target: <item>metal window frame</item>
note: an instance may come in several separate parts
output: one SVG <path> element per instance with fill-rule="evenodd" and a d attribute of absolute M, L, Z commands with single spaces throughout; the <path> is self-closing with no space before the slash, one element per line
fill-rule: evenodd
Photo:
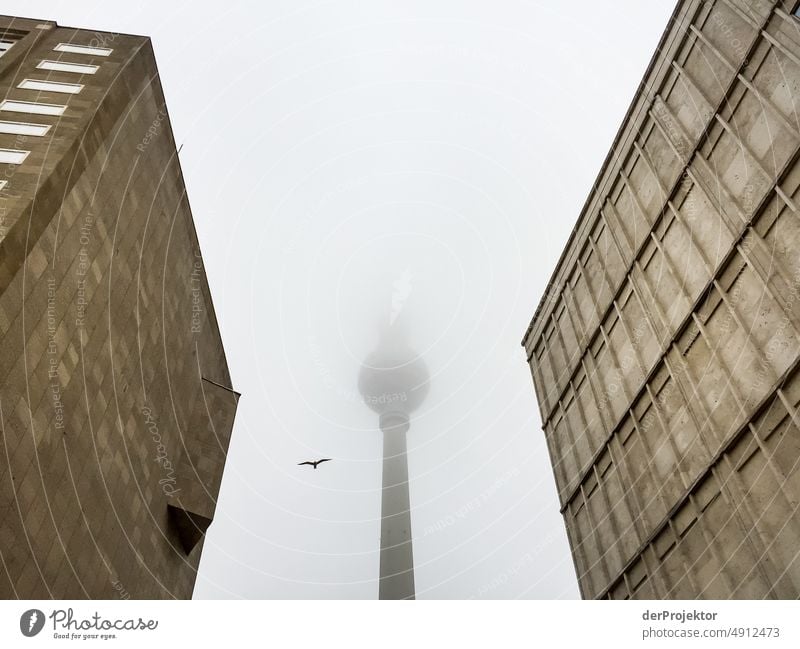
<path fill-rule="evenodd" d="M 35 137 L 41 137 L 45 135 L 49 132 L 51 125 L 45 124 L 25 122 L 6 120 L 0 120 L 0 133 L 4 134 L 21 135 Z M 35 127 L 38 129 L 44 129 L 39 133 L 22 132 L 14 130 L 3 130 L 8 125 L 16 125 L 22 127 Z"/>
<path fill-rule="evenodd" d="M 26 150 L 14 149 L 0 148 L 0 164 L 9 164 L 18 165 L 23 163 L 31 152 Z M 22 155 L 22 158 L 18 161 L 2 160 L 3 154 L 13 154 Z"/>
<path fill-rule="evenodd" d="M 64 61 L 59 61 L 44 59 L 37 64 L 36 69 L 58 72 L 63 72 L 73 74 L 96 74 L 99 68 L 99 65 L 90 64 L 86 64 Z"/>
<path fill-rule="evenodd" d="M 66 105 L 43 103 L 45 102 L 32 102 L 13 99 L 3 99 L 0 103 L 0 111 L 4 111 L 16 113 L 58 116 L 62 116 L 67 107 Z M 17 110 L 5 107 L 9 104 L 47 107 L 61 110 L 54 112 L 47 112 L 32 110 L 31 111 Z"/>
<path fill-rule="evenodd" d="M 85 86 L 81 84 L 65 83 L 39 79 L 25 78 L 17 86 L 18 89 L 29 90 L 40 92 L 53 92 L 67 94 L 79 94 Z M 50 88 L 40 88 L 30 87 L 26 85 L 31 83 L 48 85 Z"/>
<path fill-rule="evenodd" d="M 66 43 L 62 42 L 57 44 L 53 49 L 53 51 L 63 52 L 75 54 L 82 54 L 86 55 L 108 57 L 113 52 L 113 48 L 98 47 L 72 43 Z"/>

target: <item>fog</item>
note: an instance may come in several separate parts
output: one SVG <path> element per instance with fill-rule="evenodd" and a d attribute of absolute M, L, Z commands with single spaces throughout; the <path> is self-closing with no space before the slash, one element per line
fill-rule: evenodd
<path fill-rule="evenodd" d="M 673 8 L 672 0 L 414 1 L 127 2 L 6 0 L 4 13 L 57 20 L 61 25 L 151 35 L 190 197 L 234 385 L 242 394 L 215 519 L 206 538 L 195 598 L 375 598 L 377 594 L 382 443 L 375 416 L 357 392 L 358 368 L 377 344 L 381 326 L 400 321 L 431 375 L 427 397 L 412 419 L 408 447 L 417 598 L 575 598 L 578 592 L 529 371 L 520 341 Z M 297 462 L 324 457 L 333 459 L 315 469 Z"/>

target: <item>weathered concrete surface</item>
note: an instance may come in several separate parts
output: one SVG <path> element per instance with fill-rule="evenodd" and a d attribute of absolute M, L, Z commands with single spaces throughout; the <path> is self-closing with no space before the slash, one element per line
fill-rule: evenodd
<path fill-rule="evenodd" d="M 40 598 L 191 597 L 202 547 L 192 547 L 200 538 L 175 525 L 175 520 L 211 520 L 213 516 L 238 396 L 233 392 L 149 38 L 78 30 L 45 22 L 0 17 L 0 24 L 29 32 L 0 59 L 0 96 L 7 99 L 68 105 L 62 117 L 0 111 L 1 120 L 51 124 L 45 137 L 0 136 L 0 147 L 31 151 L 21 166 L 0 164 L 0 178 L 8 183 L 0 192 L 0 456 L 0 597 Z M 24 77 L 85 85 L 77 95 L 26 90 L 16 87 Z M 42 58 L 99 65 L 94 76 L 35 69 Z M 113 48 L 109 57 L 56 52 L 53 48 L 62 41 Z M 188 513 L 183 518 L 169 515 L 169 504 Z"/>
<path fill-rule="evenodd" d="M 797 598 L 800 594 L 800 432 L 798 426 L 800 337 L 800 121 L 800 21 L 792 15 L 796 3 L 759 0 L 681 0 L 524 339 L 581 590 L 585 598 Z"/>

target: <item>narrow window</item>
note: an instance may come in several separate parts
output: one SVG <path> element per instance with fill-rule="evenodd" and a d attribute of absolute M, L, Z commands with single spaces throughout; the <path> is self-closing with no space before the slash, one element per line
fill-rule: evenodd
<path fill-rule="evenodd" d="M 24 113 L 46 115 L 54 115 L 58 116 L 63 114 L 66 106 L 33 102 L 29 102 L 8 100 L 3 100 L 0 104 L 0 111 L 6 111 Z"/>
<path fill-rule="evenodd" d="M 21 164 L 26 158 L 30 152 L 29 151 L 8 149 L 0 149 L 0 163 L 17 164 Z"/>
<path fill-rule="evenodd" d="M 72 94 L 78 94 L 82 89 L 84 85 L 78 84 L 61 83 L 55 82 L 31 79 L 24 79 L 17 87 L 21 89 L 33 90 Z"/>
<path fill-rule="evenodd" d="M 54 51 L 64 52 L 78 54 L 85 54 L 95 56 L 99 56 L 108 57 L 113 51 L 113 49 L 109 48 L 94 47 L 69 43 L 59 43 L 54 49 Z"/>
<path fill-rule="evenodd" d="M 50 125 L 7 121 L 0 120 L 0 133 L 36 136 L 44 136 L 50 128 Z"/>
<path fill-rule="evenodd" d="M 49 60 L 43 60 L 38 63 L 37 68 L 47 70 L 62 72 L 66 72 L 82 74 L 95 74 L 99 66 L 55 61 Z"/>
<path fill-rule="evenodd" d="M 29 32 L 6 27 L 4 28 L 0 28 L 0 56 L 3 56 L 13 45 L 24 37 Z"/>

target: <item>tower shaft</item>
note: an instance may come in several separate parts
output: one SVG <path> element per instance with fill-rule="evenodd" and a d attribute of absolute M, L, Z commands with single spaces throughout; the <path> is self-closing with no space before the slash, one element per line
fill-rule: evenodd
<path fill-rule="evenodd" d="M 379 599 L 415 599 L 408 471 L 406 434 L 409 427 L 409 417 L 403 413 L 387 413 L 381 416 L 380 425 L 383 435 L 382 519 L 381 534 Z"/>

